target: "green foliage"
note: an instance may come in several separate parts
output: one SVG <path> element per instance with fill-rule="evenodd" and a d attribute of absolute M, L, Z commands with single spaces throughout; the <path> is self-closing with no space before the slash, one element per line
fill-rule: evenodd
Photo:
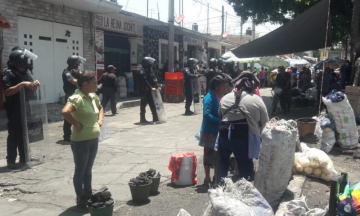
<path fill-rule="evenodd" d="M 283 24 L 296 17 L 317 3 L 322 0 L 227 0 L 233 7 L 238 16 L 242 17 L 244 22 L 250 18 L 255 18 L 256 25 L 268 22 L 275 24 Z M 352 0 L 331 0 L 331 16 L 333 35 L 333 44 L 344 44 L 347 38 L 349 38 L 351 29 L 352 9 L 353 7 Z"/>

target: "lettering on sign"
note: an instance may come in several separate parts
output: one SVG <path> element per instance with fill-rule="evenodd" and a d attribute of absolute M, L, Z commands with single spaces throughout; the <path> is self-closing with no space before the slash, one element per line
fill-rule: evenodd
<path fill-rule="evenodd" d="M 137 24 L 126 21 L 97 14 L 95 17 L 96 28 L 97 27 L 107 29 L 115 30 L 130 33 L 139 34 L 139 30 L 140 28 Z"/>

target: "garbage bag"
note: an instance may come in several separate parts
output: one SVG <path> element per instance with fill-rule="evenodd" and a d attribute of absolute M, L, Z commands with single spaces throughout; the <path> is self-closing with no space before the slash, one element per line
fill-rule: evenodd
<path fill-rule="evenodd" d="M 225 187 L 219 187 L 215 189 L 211 189 L 208 191 L 212 205 L 212 216 L 248 216 L 269 215 L 273 215 L 273 211 L 270 205 L 256 188 L 249 182 L 244 179 L 239 180 L 235 183 L 229 178 L 225 178 Z"/>
<path fill-rule="evenodd" d="M 322 150 L 326 153 L 330 152 L 335 144 L 336 143 L 335 132 L 331 129 L 327 131 L 323 131 L 322 138 L 321 143 L 322 141 L 322 145 L 321 150 Z"/>
<path fill-rule="evenodd" d="M 340 146 L 341 147 L 346 149 L 355 148 L 358 144 L 358 131 L 353 110 L 345 94 L 344 96 L 344 100 L 337 102 L 333 102 L 329 99 L 323 97 L 323 101 L 327 108 L 330 116 L 334 119 L 336 127 L 338 134 L 337 140 Z"/>
<path fill-rule="evenodd" d="M 274 209 L 279 204 L 284 193 L 292 176 L 292 167 L 296 147 L 299 137 L 297 123 L 292 120 L 287 121 L 282 119 L 278 121 L 272 118 L 267 124 L 263 131 L 261 136 L 262 142 L 259 160 L 259 165 L 255 175 L 255 180 L 254 185 L 264 197 Z"/>
<path fill-rule="evenodd" d="M 329 129 L 335 130 L 335 123 L 334 119 L 327 115 L 319 115 L 318 117 L 320 120 L 320 125 L 323 130 L 326 128 L 331 128 Z"/>
<path fill-rule="evenodd" d="M 325 181 L 336 180 L 338 176 L 338 172 L 335 169 L 332 161 L 328 155 L 324 152 L 318 149 L 314 148 L 310 148 L 304 143 L 300 143 L 300 152 L 295 154 L 293 169 L 293 174 L 298 174 L 311 175 L 324 180 Z"/>
<path fill-rule="evenodd" d="M 302 196 L 301 198 L 290 201 L 287 205 L 288 211 L 284 213 L 284 216 L 325 216 L 328 210 L 328 206 L 324 209 L 317 208 L 311 209 L 307 206 L 307 200 L 305 196 Z"/>
<path fill-rule="evenodd" d="M 111 134 L 110 136 L 110 130 L 108 126 L 107 121 L 106 122 L 104 118 L 102 126 L 100 128 L 100 134 L 98 139 L 100 143 L 101 142 L 109 138 L 110 138 Z"/>

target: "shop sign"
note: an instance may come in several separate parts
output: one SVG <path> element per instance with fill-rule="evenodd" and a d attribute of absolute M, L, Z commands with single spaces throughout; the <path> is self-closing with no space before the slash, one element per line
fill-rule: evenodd
<path fill-rule="evenodd" d="M 125 20 L 118 18 L 114 18 L 103 15 L 97 14 L 96 13 L 95 18 L 96 27 L 104 29 L 107 29 L 117 31 L 134 34 L 141 34 L 141 27 L 138 25 L 132 22 L 129 22 Z"/>
<path fill-rule="evenodd" d="M 184 36 L 184 42 L 194 44 L 198 44 L 198 40 L 196 39 Z"/>

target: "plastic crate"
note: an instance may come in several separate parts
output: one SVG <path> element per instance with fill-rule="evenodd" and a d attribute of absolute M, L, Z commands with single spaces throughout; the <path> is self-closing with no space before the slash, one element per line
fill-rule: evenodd
<path fill-rule="evenodd" d="M 184 78 L 184 74 L 182 72 L 178 72 L 174 73 L 166 72 L 165 75 L 165 80 L 183 80 Z"/>
<path fill-rule="evenodd" d="M 174 95 L 183 95 L 183 88 L 181 87 L 166 87 L 165 85 L 165 94 Z"/>
<path fill-rule="evenodd" d="M 182 80 L 165 80 L 165 87 L 183 87 L 184 85 L 184 81 Z"/>

